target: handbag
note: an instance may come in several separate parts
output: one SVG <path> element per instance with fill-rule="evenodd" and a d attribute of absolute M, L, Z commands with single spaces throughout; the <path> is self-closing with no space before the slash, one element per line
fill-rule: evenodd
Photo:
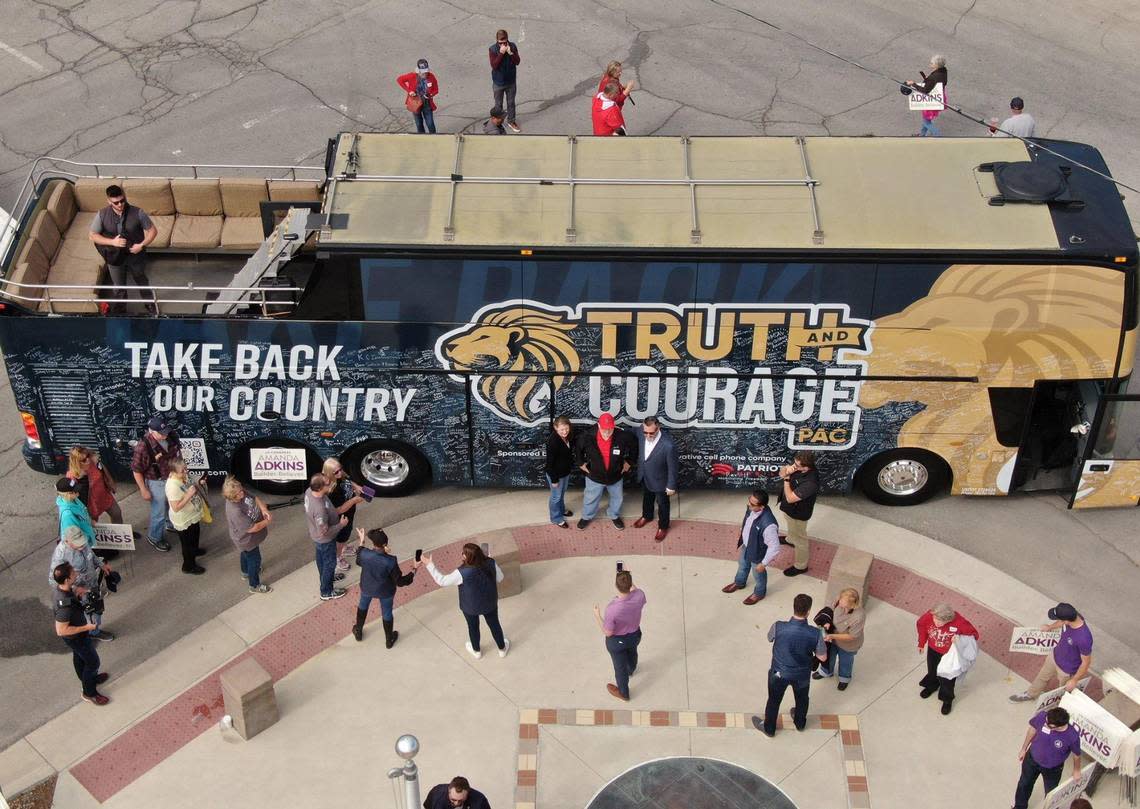
<path fill-rule="evenodd" d="M 407 95 L 405 98 L 405 105 L 408 111 L 414 114 L 420 113 L 424 105 L 424 101 L 419 95 Z"/>
<path fill-rule="evenodd" d="M 213 521 L 213 516 L 208 502 L 204 496 L 201 500 L 200 517 L 200 521 L 205 524 L 211 524 Z"/>

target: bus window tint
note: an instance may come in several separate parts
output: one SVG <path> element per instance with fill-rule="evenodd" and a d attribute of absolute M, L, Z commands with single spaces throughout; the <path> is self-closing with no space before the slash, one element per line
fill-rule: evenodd
<path fill-rule="evenodd" d="M 371 320 L 397 320 L 415 323 L 466 323 L 485 304 L 518 300 L 521 288 L 521 267 L 519 261 L 492 259 L 460 259 L 400 258 L 380 259 L 362 258 L 361 263 L 362 291 L 365 302 L 365 318 Z"/>
<path fill-rule="evenodd" d="M 650 262 L 601 261 L 525 261 L 524 265 L 522 297 L 550 305 L 573 307 L 582 302 L 655 303 L 678 305 L 692 303 L 697 267 L 696 262 L 670 261 Z"/>
<path fill-rule="evenodd" d="M 697 281 L 696 301 L 702 303 L 728 302 L 735 303 L 847 303 L 853 316 L 866 316 L 871 301 L 874 265 L 850 263 L 764 263 L 702 262 Z"/>
<path fill-rule="evenodd" d="M 996 438 L 1001 445 L 1008 447 L 1019 447 L 1028 416 L 1034 390 L 1028 387 L 1014 388 L 1003 388 L 991 387 L 988 389 Z"/>
<path fill-rule="evenodd" d="M 926 296 L 935 282 L 948 266 L 944 263 L 880 263 L 877 269 L 873 304 L 870 316 L 875 319 L 900 312 L 916 301 Z"/>
<path fill-rule="evenodd" d="M 1107 402 L 1094 447 L 1093 457 L 1118 460 L 1140 460 L 1140 401 L 1123 400 Z"/>

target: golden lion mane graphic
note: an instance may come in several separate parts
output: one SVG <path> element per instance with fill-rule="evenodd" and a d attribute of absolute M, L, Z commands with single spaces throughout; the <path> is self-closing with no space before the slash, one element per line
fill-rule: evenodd
<path fill-rule="evenodd" d="M 479 390 L 484 400 L 497 406 L 503 414 L 528 421 L 533 417 L 528 406 L 532 397 L 543 390 L 548 378 L 554 393 L 565 383 L 567 377 L 561 374 L 552 377 L 503 375 L 502 371 L 549 371 L 574 372 L 580 368 L 580 358 L 568 333 L 577 325 L 559 315 L 528 307 L 512 306 L 483 316 L 478 324 L 449 339 L 441 351 L 454 371 L 488 374 L 479 379 Z"/>

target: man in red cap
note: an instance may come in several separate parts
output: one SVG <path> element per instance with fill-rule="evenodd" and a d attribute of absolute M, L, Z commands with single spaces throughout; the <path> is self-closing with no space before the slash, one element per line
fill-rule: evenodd
<path fill-rule="evenodd" d="M 583 530 L 597 513 L 603 491 L 608 492 L 609 497 L 607 514 L 617 529 L 625 529 L 620 514 L 623 498 L 623 475 L 631 470 L 636 462 L 638 449 L 637 442 L 630 433 L 615 427 L 614 417 L 608 411 L 599 417 L 597 427 L 580 433 L 575 448 L 576 462 L 585 475 L 585 489 L 583 501 L 583 512 L 576 526 Z"/>

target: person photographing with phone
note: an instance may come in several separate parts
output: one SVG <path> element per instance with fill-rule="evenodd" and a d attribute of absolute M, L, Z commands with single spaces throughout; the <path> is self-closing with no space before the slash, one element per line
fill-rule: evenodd
<path fill-rule="evenodd" d="M 200 548 L 200 527 L 203 517 L 207 488 L 205 477 L 190 481 L 185 461 L 180 457 L 169 461 L 169 475 L 165 484 L 165 494 L 169 509 L 169 518 L 179 539 L 182 553 L 182 573 L 199 575 L 205 572 L 204 568 L 197 564 L 197 557 L 205 554 L 205 550 Z"/>
<path fill-rule="evenodd" d="M 504 574 L 493 558 L 487 556 L 485 549 L 473 543 L 465 543 L 462 549 L 462 560 L 457 570 L 445 575 L 437 569 L 430 555 L 423 555 L 422 560 L 433 579 L 440 587 L 459 586 L 459 605 L 467 624 L 469 639 L 465 645 L 468 652 L 476 659 L 482 658 L 479 618 L 483 616 L 497 646 L 500 658 L 506 658 L 510 648 L 510 641 L 505 637 L 499 620 L 497 607 L 498 595 L 497 584 L 503 580 Z"/>
<path fill-rule="evenodd" d="M 623 563 L 618 561 L 615 583 L 618 594 L 607 605 L 604 615 L 596 603 L 593 608 L 596 621 L 605 638 L 605 646 L 612 659 L 616 682 L 607 684 L 606 688 L 610 695 L 622 701 L 629 701 L 629 679 L 636 670 L 638 663 L 638 648 L 642 638 L 641 619 L 646 600 L 644 592 L 634 586 L 631 573 L 623 568 Z"/>
<path fill-rule="evenodd" d="M 352 631 L 357 642 L 363 641 L 363 628 L 371 602 L 376 598 L 380 603 L 381 615 L 387 649 L 393 648 L 400 634 L 394 628 L 393 604 L 397 589 L 413 583 L 415 571 L 420 567 L 422 551 L 417 549 L 413 570 L 401 575 L 398 559 L 389 552 L 387 535 L 383 529 L 377 528 L 368 531 L 358 528 L 356 532 L 358 537 L 357 565 L 361 567 L 360 593 L 355 622 Z M 365 538 L 370 546 L 366 545 Z"/>

